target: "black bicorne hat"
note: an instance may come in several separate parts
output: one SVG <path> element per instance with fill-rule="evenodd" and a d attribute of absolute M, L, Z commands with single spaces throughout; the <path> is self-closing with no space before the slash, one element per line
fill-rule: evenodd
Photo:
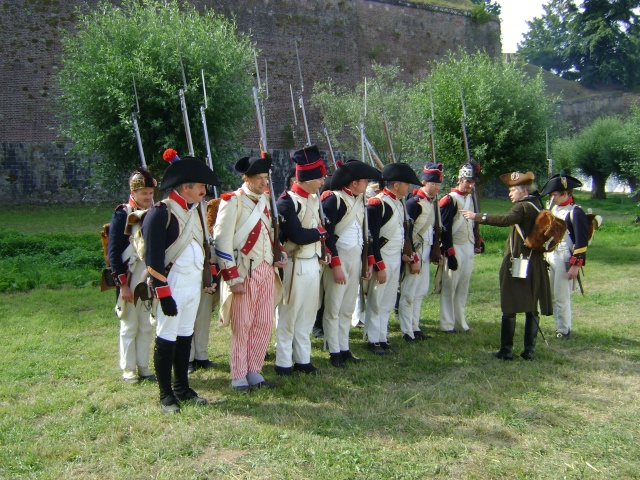
<path fill-rule="evenodd" d="M 296 176 L 298 181 L 301 182 L 318 179 L 326 176 L 326 168 L 323 160 L 320 155 L 319 148 L 315 145 L 313 145 L 296 151 L 291 154 L 291 158 L 296 164 Z"/>
<path fill-rule="evenodd" d="M 338 190 L 346 186 L 353 181 L 364 179 L 377 181 L 381 180 L 381 175 L 379 171 L 373 167 L 361 161 L 354 159 L 350 159 L 345 163 L 338 167 L 334 173 L 331 180 L 331 190 Z"/>
<path fill-rule="evenodd" d="M 186 156 L 174 161 L 173 161 L 165 173 L 161 183 L 161 189 L 165 190 L 187 183 L 201 183 L 218 187 L 221 185 L 219 179 L 214 173 L 200 158 Z"/>
<path fill-rule="evenodd" d="M 405 182 L 414 185 L 420 185 L 421 183 L 412 167 L 410 165 L 403 163 L 391 163 L 384 166 L 382 170 L 382 178 L 386 183 L 396 181 Z"/>
<path fill-rule="evenodd" d="M 574 177 L 564 174 L 564 172 L 559 173 L 551 177 L 544 187 L 540 193 L 540 196 L 544 196 L 556 191 L 560 192 L 580 187 L 584 184 L 582 182 Z"/>
<path fill-rule="evenodd" d="M 239 173 L 246 175 L 254 175 L 266 173 L 269 173 L 271 166 L 271 160 L 270 156 L 263 157 L 244 157 L 237 161 L 234 168 Z"/>
<path fill-rule="evenodd" d="M 442 164 L 438 164 L 431 162 L 427 162 L 422 172 L 421 177 L 423 181 L 427 182 L 438 183 L 442 183 L 443 173 L 443 168 Z"/>

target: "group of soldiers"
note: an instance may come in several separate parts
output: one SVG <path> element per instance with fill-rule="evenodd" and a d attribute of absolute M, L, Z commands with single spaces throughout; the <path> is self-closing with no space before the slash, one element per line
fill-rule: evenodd
<path fill-rule="evenodd" d="M 130 201 L 116 208 L 110 226 L 109 257 L 114 280 L 118 288 L 116 311 L 120 320 L 120 364 L 125 382 L 158 381 L 161 411 L 179 414 L 181 402 L 208 403 L 189 386 L 189 373 L 200 368 L 214 368 L 206 350 L 212 313 L 219 294 L 219 324 L 231 326 L 230 364 L 232 389 L 245 393 L 256 388 L 274 388 L 261 372 L 276 320 L 275 374 L 284 378 L 298 372 L 314 375 L 320 371 L 312 362 L 311 335 L 318 311 L 322 312 L 324 339 L 332 367 L 340 368 L 362 361 L 351 353 L 349 338 L 353 315 L 361 308 L 367 349 L 375 355 L 386 355 L 397 350 L 388 340 L 388 319 L 396 306 L 403 340 L 411 344 L 429 337 L 420 328 L 421 304 L 430 289 L 430 263 L 439 263 L 440 331 L 451 333 L 470 330 L 464 314 L 475 255 L 484 249 L 473 223 L 511 227 L 500 278 L 502 318 L 501 349 L 493 355 L 506 360 L 512 359 L 516 312 L 526 312 L 524 359 L 532 360 L 538 325 L 538 304 L 543 315 L 555 314 L 559 338 L 569 338 L 571 325 L 571 284 L 586 255 L 585 213 L 572 203 L 571 190 L 580 182 L 568 176 L 554 176 L 538 195 L 530 172 L 502 175 L 514 206 L 505 216 L 475 213 L 471 196 L 480 171 L 478 163 L 466 161 L 459 170 L 457 185 L 438 200 L 443 174 L 442 165 L 428 162 L 418 176 L 409 164 L 389 163 L 380 171 L 354 158 L 343 163 L 329 177 L 317 146 L 309 146 L 291 153 L 296 179 L 276 201 L 270 189 L 271 160 L 268 154 L 240 159 L 234 166 L 243 179 L 242 186 L 203 207 L 208 186 L 220 186 L 217 177 L 199 158 L 178 156 L 173 149 L 164 153 L 170 163 L 159 188 L 170 191 L 167 198 L 152 206 L 156 181 L 148 171 L 138 168 L 130 178 Z M 541 253 L 526 248 L 523 242 L 542 207 L 540 196 L 548 193 L 555 200 L 554 213 L 570 221 L 569 232 L 549 259 L 550 277 Z M 508 261 L 519 255 L 529 255 L 529 272 L 525 279 L 511 276 Z M 148 367 L 154 327 L 153 371 Z M 372 181 L 382 188 L 368 196 Z M 132 233 L 132 224 L 142 224 L 137 233 Z"/>

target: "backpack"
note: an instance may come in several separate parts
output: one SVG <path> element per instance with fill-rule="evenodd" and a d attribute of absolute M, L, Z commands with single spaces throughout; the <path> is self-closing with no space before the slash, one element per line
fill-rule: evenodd
<path fill-rule="evenodd" d="M 533 250 L 540 252 L 552 252 L 562 240 L 567 230 L 567 225 L 565 221 L 555 216 L 549 210 L 543 209 L 541 210 L 534 204 L 530 202 L 539 213 L 531 230 L 524 240 L 524 245 Z"/>
<path fill-rule="evenodd" d="M 128 214 L 124 234 L 131 236 L 130 241 L 137 256 L 140 260 L 144 261 L 146 251 L 146 247 L 144 242 L 144 238 L 142 234 L 142 225 L 144 218 L 150 209 L 146 209 L 144 210 L 136 210 Z M 167 206 L 168 219 L 165 228 L 168 228 L 171 220 L 171 209 L 169 201 L 166 199 L 161 201 Z"/>
<path fill-rule="evenodd" d="M 603 222 L 603 217 L 599 215 L 593 213 L 590 207 L 585 213 L 587 218 L 588 224 L 588 245 L 590 245 L 593 239 L 596 230 L 600 228 Z M 570 212 L 570 219 L 573 223 L 573 207 Z"/>

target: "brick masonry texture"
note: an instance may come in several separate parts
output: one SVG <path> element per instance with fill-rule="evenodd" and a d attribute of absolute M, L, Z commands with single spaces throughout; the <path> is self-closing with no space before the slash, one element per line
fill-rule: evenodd
<path fill-rule="evenodd" d="M 217 12 L 234 17 L 240 31 L 249 34 L 261 53 L 260 63 L 264 72 L 264 58 L 268 64 L 270 97 L 267 108 L 270 119 L 268 137 L 272 148 L 283 147 L 288 141 L 284 134 L 292 122 L 289 83 L 298 88 L 299 80 L 293 41 L 298 40 L 310 126 L 315 139 L 320 140 L 319 118 L 309 99 L 313 83 L 331 78 L 335 83 L 352 86 L 371 73 L 371 63 L 375 61 L 383 64 L 398 63 L 406 81 L 426 74 L 429 62 L 443 58 L 450 51 L 461 47 L 467 51 L 484 50 L 492 56 L 500 55 L 500 28 L 497 20 L 478 25 L 467 12 L 397 0 L 190 0 L 197 9 L 212 8 Z M 56 135 L 56 113 L 51 99 L 56 95 L 54 76 L 61 59 L 61 29 L 73 31 L 76 6 L 97 6 L 98 0 L 0 0 L 0 7 L 0 90 L 0 203 L 12 203 L 19 199 L 29 202 L 38 202 L 44 199 L 76 201 L 82 199 L 94 201 L 100 199 L 99 195 L 81 191 L 91 174 L 90 167 L 77 168 L 75 159 L 68 155 L 68 144 Z M 247 146 L 257 145 L 257 134 L 246 138 Z M 290 166 L 284 154 L 279 169 L 285 172 Z"/>

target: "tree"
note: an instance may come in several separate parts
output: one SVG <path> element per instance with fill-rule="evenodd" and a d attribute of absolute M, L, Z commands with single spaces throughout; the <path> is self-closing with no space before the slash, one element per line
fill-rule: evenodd
<path fill-rule="evenodd" d="M 501 6 L 496 1 L 490 0 L 471 0 L 472 4 L 480 5 L 489 13 L 493 15 L 499 16 L 501 13 Z"/>
<path fill-rule="evenodd" d="M 418 84 L 412 93 L 414 140 L 414 152 L 424 151 L 427 144 L 424 133 L 427 129 L 426 122 L 430 116 L 430 91 L 434 99 L 437 154 L 438 161 L 444 164 L 446 173 L 450 178 L 454 177 L 465 158 L 465 153 L 461 130 L 462 107 L 461 102 L 461 90 L 464 95 L 467 113 L 466 122 L 471 156 L 481 164 L 482 172 L 480 187 L 488 180 L 508 171 L 534 171 L 538 176 L 547 170 L 545 154 L 545 128 L 551 126 L 553 117 L 552 100 L 546 97 L 544 84 L 540 76 L 532 79 L 524 73 L 520 66 L 491 59 L 488 55 L 479 53 L 473 56 L 459 51 L 457 55 L 451 54 L 442 62 L 433 64 L 429 77 Z"/>
<path fill-rule="evenodd" d="M 529 23 L 530 31 L 524 34 L 525 40 L 519 45 L 518 54 L 528 62 L 554 72 L 567 79 L 576 79 L 589 86 L 624 86 L 630 88 L 640 85 L 640 28 L 637 15 L 634 10 L 640 6 L 640 0 L 584 0 L 579 10 L 573 0 L 551 0 L 544 6 L 545 14 L 540 18 L 535 18 Z"/>
<path fill-rule="evenodd" d="M 596 120 L 590 125 L 572 138 L 560 140 L 554 147 L 556 154 L 556 159 L 560 158 L 565 169 L 570 163 L 582 173 L 592 178 L 592 185 L 591 198 L 602 199 L 606 198 L 605 184 L 611 175 L 615 175 L 622 179 L 629 179 L 627 169 L 635 165 L 636 173 L 638 164 L 637 143 L 634 125 L 617 117 L 604 117 Z"/>
<path fill-rule="evenodd" d="M 357 128 L 362 117 L 365 123 L 365 133 L 383 162 L 389 162 L 390 152 L 382 124 L 382 114 L 384 109 L 397 161 L 411 161 L 407 146 L 410 141 L 405 121 L 410 114 L 409 89 L 399 78 L 400 71 L 398 66 L 383 66 L 375 63 L 371 66 L 375 76 L 366 79 L 367 103 L 367 114 L 365 118 L 365 79 L 354 88 L 349 88 L 337 85 L 332 82 L 316 82 L 312 98 L 313 103 L 319 110 L 330 132 L 335 138 L 335 146 L 346 151 L 350 155 L 361 159 L 360 133 Z"/>
<path fill-rule="evenodd" d="M 186 101 L 195 153 L 204 159 L 206 153 L 199 106 L 204 104 L 201 75 L 204 70 L 208 102 L 206 114 L 215 172 L 223 178 L 227 167 L 221 162 L 237 152 L 242 131 L 252 113 L 250 90 L 252 66 L 252 50 L 248 38 L 237 34 L 235 24 L 208 10 L 201 14 L 188 4 L 181 8 L 176 0 L 126 0 L 120 8 L 105 2 L 93 11 L 79 16 L 77 30 L 64 35 L 62 65 L 57 82 L 62 93 L 58 99 L 62 126 L 59 133 L 73 141 L 77 153 L 96 155 L 100 158 L 95 165 L 96 180 L 105 189 L 121 192 L 124 178 L 140 164 L 137 145 L 132 124 L 132 113 L 136 108 L 133 84 L 134 77 L 139 97 L 140 114 L 138 122 L 148 166 L 160 177 L 166 164 L 160 156 L 165 148 L 174 148 L 184 155 L 188 152 L 178 93 L 183 84 L 180 65 L 182 59 L 187 84 Z"/>
<path fill-rule="evenodd" d="M 518 45 L 518 54 L 532 64 L 537 65 L 566 79 L 571 80 L 579 78 L 567 53 L 569 47 L 574 40 L 570 32 L 578 12 L 577 7 L 569 0 L 551 0 L 548 4 L 543 6 L 545 13 L 541 18 L 536 17 L 531 21 L 527 22 L 530 30 L 524 34 L 524 41 Z"/>

